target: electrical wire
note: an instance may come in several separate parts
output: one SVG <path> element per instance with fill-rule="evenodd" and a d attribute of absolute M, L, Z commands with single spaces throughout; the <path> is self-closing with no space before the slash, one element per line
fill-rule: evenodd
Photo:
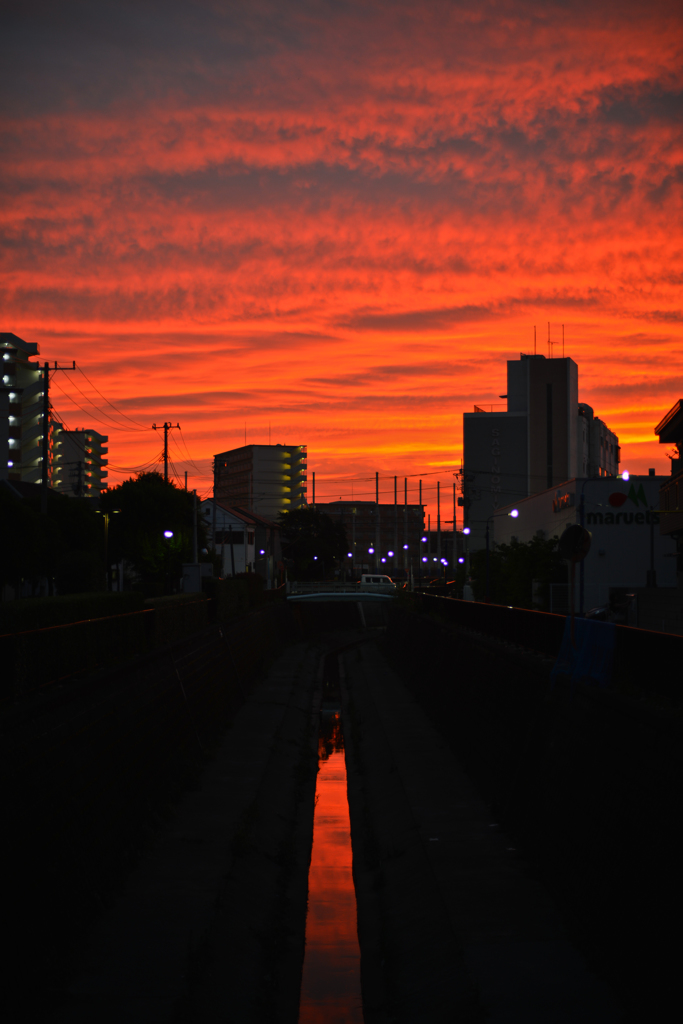
<path fill-rule="evenodd" d="M 188 457 L 188 460 L 197 473 L 201 474 L 201 470 L 199 468 L 193 460 L 190 454 L 182 429 L 179 428 L 179 433 L 184 447 Z"/>
<path fill-rule="evenodd" d="M 68 399 L 79 409 L 88 416 L 103 424 L 107 429 L 111 429 L 111 426 L 105 421 L 100 419 L 89 410 L 83 407 L 58 384 L 56 380 L 51 381 L 62 393 Z M 126 430 L 129 428 L 116 428 Z"/>
<path fill-rule="evenodd" d="M 119 424 L 116 420 L 103 410 L 99 409 L 95 404 L 77 385 L 73 379 L 71 383 L 82 396 L 88 402 L 99 412 L 114 424 L 115 428 L 120 430 L 132 432 L 140 432 L 149 428 L 128 427 Z"/>
<path fill-rule="evenodd" d="M 90 380 L 80 366 L 76 366 L 78 370 L 90 385 L 105 402 L 140 429 L 146 430 L 151 428 L 146 427 L 130 417 L 116 406 L 102 394 L 96 386 Z"/>

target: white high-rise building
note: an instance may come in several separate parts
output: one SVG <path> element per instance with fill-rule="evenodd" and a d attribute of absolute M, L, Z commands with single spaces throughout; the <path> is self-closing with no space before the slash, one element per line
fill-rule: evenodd
<path fill-rule="evenodd" d="M 305 445 L 249 445 L 214 455 L 214 497 L 226 505 L 247 509 L 274 521 L 279 513 L 302 507 L 306 504 L 307 449 Z"/>
<path fill-rule="evenodd" d="M 42 476 L 43 436 L 50 423 L 44 424 L 44 397 L 43 372 L 39 362 L 31 359 L 39 354 L 38 344 L 26 342 L 12 333 L 0 333 L 0 350 L 2 361 L 2 384 L 0 388 L 0 479 L 36 484 L 40 483 Z"/>

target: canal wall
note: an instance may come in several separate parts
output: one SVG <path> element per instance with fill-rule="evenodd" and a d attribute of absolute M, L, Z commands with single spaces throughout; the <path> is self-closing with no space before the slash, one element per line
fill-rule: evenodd
<path fill-rule="evenodd" d="M 671 937 L 670 895 L 678 875 L 676 802 L 681 771 L 680 714 L 650 694 L 643 698 L 551 680 L 553 659 L 405 607 L 396 607 L 385 639 L 385 652 L 415 697 L 425 709 L 501 823 L 512 834 L 556 894 L 580 944 L 622 992 L 627 992 L 640 1015 L 666 1004 L 676 973 Z"/>
<path fill-rule="evenodd" d="M 249 694 L 254 682 L 270 658 L 298 638 L 285 601 L 255 610 L 225 626 L 216 625 L 101 672 L 52 687 L 9 708 L 2 714 L 5 827 L 9 850 L 9 872 L 16 900 L 16 914 L 8 923 L 13 939 L 9 975 L 17 980 L 38 974 L 47 987 L 64 949 L 110 902 L 121 879 L 162 827 L 178 798 L 195 784 L 224 731 Z"/>

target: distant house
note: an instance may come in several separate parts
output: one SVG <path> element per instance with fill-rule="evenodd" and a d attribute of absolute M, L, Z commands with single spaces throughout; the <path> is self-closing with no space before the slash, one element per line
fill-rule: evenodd
<path fill-rule="evenodd" d="M 219 556 L 221 565 L 220 577 L 228 577 L 247 572 L 257 572 L 266 580 L 269 587 L 277 586 L 282 563 L 280 528 L 278 524 L 256 513 L 213 499 L 206 499 L 201 504 L 201 511 L 208 533 L 209 541 Z"/>

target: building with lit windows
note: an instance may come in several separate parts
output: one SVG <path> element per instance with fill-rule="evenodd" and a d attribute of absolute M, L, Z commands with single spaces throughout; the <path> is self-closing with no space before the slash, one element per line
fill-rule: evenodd
<path fill-rule="evenodd" d="M 0 352 L 2 356 L 2 384 L 0 388 L 0 479 L 28 483 L 40 483 L 42 476 L 43 436 L 45 430 L 43 372 L 38 361 L 32 359 L 40 353 L 37 343 L 29 343 L 11 333 L 0 333 Z"/>
<path fill-rule="evenodd" d="M 104 457 L 108 452 L 107 443 L 109 438 L 90 428 L 71 430 L 66 430 L 61 423 L 52 422 L 52 450 L 51 483 L 53 489 L 68 496 L 98 498 L 102 491 L 106 489 L 107 466 L 108 460 Z"/>
<path fill-rule="evenodd" d="M 279 513 L 302 507 L 306 504 L 307 474 L 307 447 L 303 445 L 278 445 L 248 445 L 221 453 L 214 456 L 214 498 L 228 506 L 237 506 L 274 520 Z"/>

